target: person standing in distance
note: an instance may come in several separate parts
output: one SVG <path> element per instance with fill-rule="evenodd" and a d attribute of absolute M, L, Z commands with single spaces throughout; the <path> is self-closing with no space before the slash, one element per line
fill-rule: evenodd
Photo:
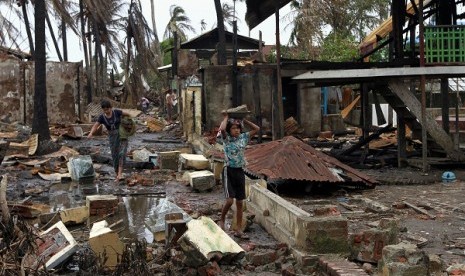
<path fill-rule="evenodd" d="M 113 165 L 116 175 L 115 181 L 118 182 L 123 178 L 123 167 L 125 160 L 127 149 L 127 143 L 121 143 L 119 132 L 119 127 L 121 123 L 122 116 L 130 116 L 130 114 L 126 112 L 119 109 L 113 109 L 110 101 L 106 100 L 101 100 L 101 106 L 103 113 L 99 115 L 97 120 L 91 129 L 87 137 L 92 138 L 94 133 L 101 126 L 99 125 L 104 125 L 108 131 L 108 135 Z"/>
<path fill-rule="evenodd" d="M 147 114 L 148 109 L 150 104 L 150 102 L 147 98 L 143 97 L 142 97 L 140 101 L 141 108 L 144 114 Z"/>
<path fill-rule="evenodd" d="M 165 98 L 165 102 L 167 115 L 167 120 L 168 124 L 171 124 L 172 122 L 172 118 L 174 110 L 174 106 L 173 101 L 174 101 L 173 90 L 169 89 L 166 94 Z"/>
<path fill-rule="evenodd" d="M 225 219 L 228 212 L 235 200 L 237 212 L 236 220 L 237 230 L 234 236 L 245 239 L 249 238 L 242 232 L 243 202 L 246 196 L 245 193 L 245 176 L 243 168 L 246 164 L 245 155 L 245 149 L 252 136 L 256 134 L 260 128 L 253 123 L 245 119 L 243 120 L 233 118 L 229 118 L 228 114 L 224 112 L 223 113 L 224 118 L 220 125 L 219 131 L 220 141 L 222 141 L 224 146 L 225 166 L 223 170 L 222 176 L 226 200 L 221 213 L 221 217 L 218 225 L 224 230 L 225 224 Z M 243 128 L 243 123 L 252 129 L 248 132 L 242 132 Z"/>

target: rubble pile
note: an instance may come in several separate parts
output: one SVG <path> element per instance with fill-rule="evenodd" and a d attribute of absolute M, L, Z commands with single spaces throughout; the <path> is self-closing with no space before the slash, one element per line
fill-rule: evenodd
<path fill-rule="evenodd" d="M 247 194 L 243 226 L 250 239 L 235 237 L 232 231 L 236 226 L 234 214 L 228 214 L 225 231 L 217 226 L 223 200 L 221 181 L 222 154 L 214 149 L 205 154 L 199 153 L 181 139 L 178 124 L 167 125 L 153 112 L 137 115 L 138 131 L 131 144 L 122 181 L 115 183 L 105 135 L 92 140 L 83 140 L 91 125 L 52 126 L 52 133 L 62 147 L 60 151 L 42 156 L 35 154 L 35 137 L 20 137 L 15 133 L 2 133 L 5 156 L 0 170 L 8 184 L 0 195 L 3 216 L 8 213 L 12 219 L 1 225 L 0 261 L 2 275 L 22 271 L 26 274 L 43 275 L 66 273 L 134 275 L 246 275 L 250 274 L 313 275 L 321 271 L 333 275 L 374 275 L 385 270 L 391 275 L 409 275 L 419 275 L 446 272 L 454 276 L 463 271 L 462 261 L 463 237 L 456 231 L 462 226 L 450 215 L 463 213 L 463 204 L 454 198 L 450 205 L 432 195 L 454 193 L 459 194 L 461 183 L 448 183 L 443 190 L 433 190 L 429 196 L 420 194 L 417 198 L 409 198 L 399 191 L 395 203 L 390 192 L 377 185 L 380 176 L 362 173 L 310 147 L 311 142 L 293 137 L 251 147 L 247 153 L 255 155 L 248 169 L 249 174 L 265 176 L 260 179 L 247 178 Z M 338 156 L 340 160 L 357 153 L 361 144 L 369 146 L 371 151 L 380 151 L 395 145 L 394 137 L 383 129 L 369 141 L 346 143 Z M 419 230 L 416 219 L 437 229 L 450 219 L 446 240 L 436 229 L 435 239 Z M 269 185 L 293 187 L 302 186 L 297 197 L 290 197 Z M 299 135 L 300 126 L 290 117 L 285 131 Z M 374 189 L 353 193 L 350 189 L 355 182 L 362 182 Z M 342 144 L 334 142 L 336 135 L 332 133 L 318 143 L 338 147 Z M 286 179 L 295 168 L 299 168 L 294 177 L 308 173 L 308 178 Z M 288 157 L 283 165 L 281 156 L 269 157 L 283 151 Z M 401 178 L 401 173 L 392 173 L 384 178 Z M 322 189 L 327 195 L 312 194 L 317 188 Z M 450 253 L 431 254 L 439 248 Z M 314 167 L 312 172 L 303 171 Z"/>

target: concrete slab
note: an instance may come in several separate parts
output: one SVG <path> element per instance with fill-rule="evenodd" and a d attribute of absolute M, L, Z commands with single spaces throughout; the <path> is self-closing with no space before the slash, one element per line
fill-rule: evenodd
<path fill-rule="evenodd" d="M 378 266 L 383 273 L 383 275 L 389 276 L 408 275 L 428 275 L 429 261 L 427 254 L 422 250 L 418 249 L 416 245 L 408 243 L 403 242 L 395 245 L 389 245 L 385 246 L 382 250 L 382 259 L 379 261 Z"/>
<path fill-rule="evenodd" d="M 212 172 L 205 170 L 201 171 L 195 171 L 188 174 L 189 182 L 191 187 L 195 190 L 202 191 L 206 191 L 212 188 L 216 185 L 215 178 L 214 174 Z"/>
<path fill-rule="evenodd" d="M 223 263 L 228 263 L 242 259 L 245 255 L 244 250 L 230 237 L 212 220 L 210 218 L 202 216 L 198 219 L 189 221 L 187 224 L 188 230 L 182 235 L 178 241 L 186 256 L 186 261 L 189 265 L 196 266 L 204 265 L 211 260 L 220 261 Z"/>
<path fill-rule="evenodd" d="M 165 169 L 178 170 L 179 159 L 180 151 L 169 151 L 167 152 L 159 152 L 158 155 L 158 162 L 160 169 Z"/>
<path fill-rule="evenodd" d="M 79 206 L 81 207 L 72 208 L 60 211 L 60 216 L 61 220 L 65 225 L 76 224 L 80 224 L 86 222 L 89 216 L 89 208 L 86 206 Z"/>
<path fill-rule="evenodd" d="M 119 239 L 118 234 L 114 232 L 108 227 L 108 223 L 104 220 L 93 224 L 92 228 L 89 235 L 89 244 L 94 253 L 103 260 L 104 260 L 103 265 L 111 269 L 114 269 L 118 263 L 118 257 L 122 255 L 124 249 L 124 245 Z"/>
<path fill-rule="evenodd" d="M 195 154 L 181 153 L 179 156 L 179 171 L 185 170 L 188 169 L 200 170 L 204 170 L 209 168 L 209 160 L 206 158 L 201 154 Z"/>

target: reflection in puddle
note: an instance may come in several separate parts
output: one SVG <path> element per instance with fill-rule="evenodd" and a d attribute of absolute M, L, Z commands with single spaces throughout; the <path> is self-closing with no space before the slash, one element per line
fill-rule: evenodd
<path fill-rule="evenodd" d="M 137 239 L 139 240 L 144 239 L 149 243 L 154 243 L 155 237 L 164 236 L 165 223 L 164 219 L 166 214 L 171 213 L 182 213 L 185 223 L 191 219 L 189 215 L 179 207 L 165 198 L 152 197 L 148 196 L 130 196 L 121 198 L 125 208 L 120 208 L 118 213 L 114 216 L 106 218 L 110 224 L 122 218 L 124 224 L 123 229 L 118 232 L 121 238 Z M 85 200 L 88 191 L 91 190 L 94 192 L 89 194 L 98 194 L 98 186 L 95 184 L 85 184 L 73 182 L 67 183 L 59 183 L 51 186 L 49 192 L 50 196 L 49 198 L 50 212 L 53 212 L 86 205 Z"/>
<path fill-rule="evenodd" d="M 179 207 L 165 198 L 159 198 L 138 196 L 136 197 L 123 197 L 123 201 L 126 209 L 127 218 L 125 218 L 127 227 L 127 232 L 122 233 L 125 237 L 141 239 L 145 238 L 148 243 L 152 243 L 154 240 L 154 233 L 156 234 L 160 233 L 164 237 L 165 221 L 165 215 L 171 213 L 182 213 L 184 221 L 188 221 L 192 218 Z"/>
<path fill-rule="evenodd" d="M 144 238 L 149 243 L 153 243 L 153 235 L 151 231 L 145 226 L 145 221 L 148 219 L 151 212 L 151 209 L 157 205 L 158 198 L 150 197 L 122 197 L 125 207 L 127 216 L 124 218 L 125 222 L 126 228 L 121 234 L 126 237 L 140 239 Z"/>
<path fill-rule="evenodd" d="M 67 183 L 60 183 L 50 186 L 49 193 L 49 204 L 51 208 L 50 212 L 54 212 L 70 208 L 81 206 L 83 205 L 83 199 L 81 189 L 79 183 L 75 182 L 69 182 Z"/>

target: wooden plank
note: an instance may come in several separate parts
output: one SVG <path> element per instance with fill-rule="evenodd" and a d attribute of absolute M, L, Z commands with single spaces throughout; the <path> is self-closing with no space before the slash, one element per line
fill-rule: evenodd
<path fill-rule="evenodd" d="M 386 78 L 399 77 L 403 78 L 412 77 L 417 77 L 424 75 L 427 77 L 452 77 L 465 76 L 465 66 L 436 66 L 434 67 L 408 67 L 386 68 L 355 69 L 341 70 L 329 70 L 315 71 L 317 70 L 310 71 L 292 78 L 294 80 L 325 81 L 334 80 L 332 81 L 351 80 L 357 80 L 377 78 Z"/>
<path fill-rule="evenodd" d="M 341 111 L 342 118 L 345 119 L 353 108 L 357 105 L 360 100 L 360 95 L 358 95 L 348 106 Z"/>
<path fill-rule="evenodd" d="M 465 155 L 460 150 L 456 150 L 453 142 L 450 136 L 443 130 L 432 116 L 431 114 L 427 113 L 426 116 L 426 125 L 422 126 L 426 129 L 428 133 L 434 140 L 434 141 L 444 149 L 449 157 L 454 160 L 465 160 Z M 409 109 L 411 113 L 417 117 L 421 123 L 422 114 L 421 109 L 421 103 L 409 89 L 406 83 L 398 80 L 389 80 L 389 86 L 390 90 L 400 98 Z"/>
<path fill-rule="evenodd" d="M 365 48 L 373 44 L 375 44 L 379 41 L 387 36 L 392 30 L 392 16 L 388 18 L 383 22 L 369 34 L 364 38 L 359 48 Z M 409 4 L 408 2 L 406 9 L 406 13 L 413 15 L 415 12 L 414 8 L 411 2 Z M 432 0 L 425 0 L 423 5 L 425 5 L 429 4 Z M 419 1 L 420 0 L 415 0 L 416 5 L 418 5 Z"/>
<path fill-rule="evenodd" d="M 436 216 L 431 214 L 424 209 L 416 206 L 413 204 L 406 201 L 403 201 L 404 204 L 410 208 L 411 208 L 417 212 L 428 216 L 429 218 L 434 219 L 436 218 Z"/>

